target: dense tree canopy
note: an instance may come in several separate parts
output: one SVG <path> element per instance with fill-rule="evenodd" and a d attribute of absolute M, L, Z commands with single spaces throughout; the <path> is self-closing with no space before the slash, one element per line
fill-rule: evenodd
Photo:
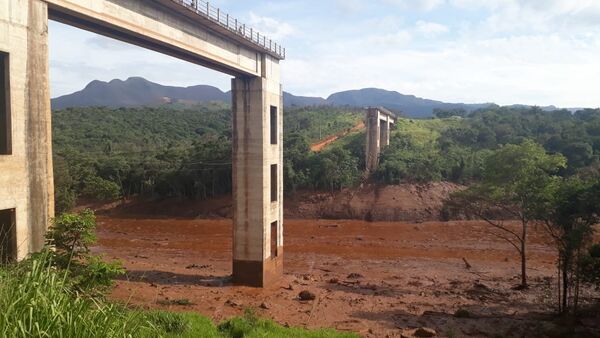
<path fill-rule="evenodd" d="M 228 193 L 231 189 L 231 108 L 223 104 L 211 103 L 198 106 L 165 106 L 154 108 L 127 108 L 113 109 L 97 107 L 60 110 L 53 113 L 53 123 L 56 205 L 58 210 L 66 210 L 82 199 L 107 200 L 136 195 L 176 196 L 190 198 L 207 198 L 217 194 Z M 492 153 L 507 144 L 519 144 L 528 138 L 542 145 L 547 152 L 564 154 L 569 166 L 559 174 L 596 176 L 600 170 L 600 110 L 583 110 L 573 114 L 564 110 L 546 112 L 536 108 L 502 108 L 496 107 L 477 111 L 467 116 L 463 111 L 437 111 L 436 115 L 443 118 L 421 120 L 400 118 L 391 135 L 391 144 L 382 152 L 379 168 L 374 176 L 375 180 L 388 184 L 445 180 L 461 183 L 472 183 L 482 179 L 484 161 Z M 352 133 L 317 153 L 310 151 L 310 145 L 320 139 L 356 126 L 363 117 L 362 111 L 330 107 L 287 109 L 284 114 L 284 177 L 286 194 L 301 189 L 334 190 L 354 185 L 361 181 L 364 167 L 365 131 Z"/>

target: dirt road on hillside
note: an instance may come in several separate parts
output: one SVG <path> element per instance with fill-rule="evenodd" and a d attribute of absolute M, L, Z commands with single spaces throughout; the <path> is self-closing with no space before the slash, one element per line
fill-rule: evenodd
<path fill-rule="evenodd" d="M 367 223 L 360 221 L 329 221 L 287 220 L 285 226 L 285 276 L 277 286 L 266 290 L 231 285 L 231 220 L 153 219 L 124 219 L 99 217 L 99 246 L 93 250 L 122 261 L 128 271 L 127 277 L 119 281 L 110 297 L 144 307 L 168 309 L 178 311 L 197 311 L 218 321 L 243 313 L 245 308 L 255 308 L 260 316 L 271 318 L 284 325 L 334 328 L 356 332 L 366 337 L 399 337 L 419 327 L 431 327 L 442 337 L 490 337 L 496 335 L 529 337 L 555 325 L 547 321 L 547 314 L 553 310 L 554 267 L 555 255 L 543 233 L 533 231 L 529 250 L 531 291 L 515 291 L 511 289 L 518 281 L 518 258 L 511 246 L 486 232 L 486 227 L 477 222 L 387 223 Z M 315 301 L 300 301 L 297 294 L 305 289 L 317 295 Z M 469 318 L 459 318 L 452 315 L 459 309 L 466 310 Z M 586 324 L 600 326 L 597 317 Z M 191 301 L 192 305 L 174 305 L 184 300 Z M 467 270 L 463 257 L 472 267 Z"/>
<path fill-rule="evenodd" d="M 359 131 L 365 129 L 365 125 L 363 121 L 361 121 L 351 128 L 330 136 L 311 145 L 310 149 L 315 152 L 319 152 L 332 143 L 341 138 L 353 132 Z"/>

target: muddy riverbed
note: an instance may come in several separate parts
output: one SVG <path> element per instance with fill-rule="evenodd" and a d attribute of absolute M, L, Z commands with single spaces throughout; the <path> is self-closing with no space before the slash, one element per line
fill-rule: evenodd
<path fill-rule="evenodd" d="M 179 311 L 195 311 L 219 321 L 242 313 L 247 308 L 254 308 L 260 316 L 271 318 L 281 324 L 313 328 L 328 327 L 356 332 L 366 337 L 392 337 L 409 336 L 415 328 L 426 327 L 436 330 L 439 336 L 462 337 L 488 337 L 499 336 L 532 337 L 555 326 L 549 314 L 554 310 L 555 254 L 543 232 L 533 230 L 529 249 L 529 273 L 531 288 L 526 291 L 512 290 L 519 281 L 519 258 L 512 246 L 489 233 L 489 228 L 479 222 L 441 222 L 419 223 L 312 220 L 285 220 L 285 275 L 277 285 L 265 290 L 231 285 L 231 220 L 162 219 L 135 219 L 100 216 L 98 220 L 99 243 L 95 251 L 122 261 L 128 273 L 118 281 L 111 298 L 138 306 Z M 316 299 L 311 301 L 299 301 L 298 293 L 305 290 L 315 293 Z M 600 326 L 594 318 L 584 323 L 589 327 Z M 457 310 L 462 310 L 462 316 L 455 316 Z"/>

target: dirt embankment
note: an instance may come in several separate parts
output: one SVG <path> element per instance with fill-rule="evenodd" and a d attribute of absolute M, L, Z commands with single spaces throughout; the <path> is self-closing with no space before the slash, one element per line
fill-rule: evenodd
<path fill-rule="evenodd" d="M 464 187 L 453 183 L 445 182 L 434 182 L 425 184 L 409 184 L 382 186 L 373 184 L 367 184 L 355 189 L 346 189 L 340 192 L 330 193 L 301 192 L 287 198 L 285 202 L 285 217 L 297 218 L 354 219 L 373 221 L 402 221 L 417 222 L 441 220 L 444 201 L 448 198 L 451 193 L 463 189 Z"/>
<path fill-rule="evenodd" d="M 353 219 L 373 221 L 400 221 L 417 222 L 441 220 L 444 200 L 453 192 L 465 187 L 444 181 L 425 184 L 409 184 L 386 186 L 367 184 L 357 188 L 334 192 L 324 192 L 302 191 L 286 197 L 284 204 L 285 218 L 308 219 Z M 138 215 L 157 217 L 198 218 L 232 218 L 232 205 L 231 196 L 223 196 L 203 201 L 194 201 L 183 199 L 176 199 L 154 200 L 148 199 L 127 201 L 117 205 L 110 205 L 103 208 L 93 207 L 103 213 L 124 217 L 134 217 Z"/>

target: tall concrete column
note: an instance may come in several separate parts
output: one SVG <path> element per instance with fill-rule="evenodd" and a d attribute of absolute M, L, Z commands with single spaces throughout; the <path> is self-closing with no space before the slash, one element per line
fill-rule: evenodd
<path fill-rule="evenodd" d="M 48 41 L 48 12 L 46 2 L 39 0 L 2 0 L 0 4 L 0 52 L 6 55 L 8 66 L 8 94 L 12 153 L 0 155 L 0 210 L 14 209 L 16 234 L 17 258 L 21 259 L 31 252 L 40 250 L 44 243 L 44 234 L 54 209 L 52 161 L 51 118 L 49 86 Z"/>
<path fill-rule="evenodd" d="M 390 142 L 390 131 L 391 133 L 390 127 L 391 129 L 391 124 L 389 116 L 386 116 L 386 119 L 384 123 L 385 127 L 384 138 L 384 143 L 380 145 L 382 146 L 380 147 L 389 146 Z"/>
<path fill-rule="evenodd" d="M 380 114 L 378 110 L 370 108 L 367 110 L 366 123 L 366 131 L 367 135 L 366 144 L 366 172 L 372 172 L 377 167 L 378 161 L 381 137 L 380 136 Z"/>
<path fill-rule="evenodd" d="M 283 178 L 283 117 L 282 110 L 283 104 L 278 61 L 268 56 L 264 56 L 262 62 L 262 77 L 239 77 L 232 80 L 233 124 L 233 263 L 234 283 L 260 287 L 268 286 L 277 280 L 283 273 Z"/>

